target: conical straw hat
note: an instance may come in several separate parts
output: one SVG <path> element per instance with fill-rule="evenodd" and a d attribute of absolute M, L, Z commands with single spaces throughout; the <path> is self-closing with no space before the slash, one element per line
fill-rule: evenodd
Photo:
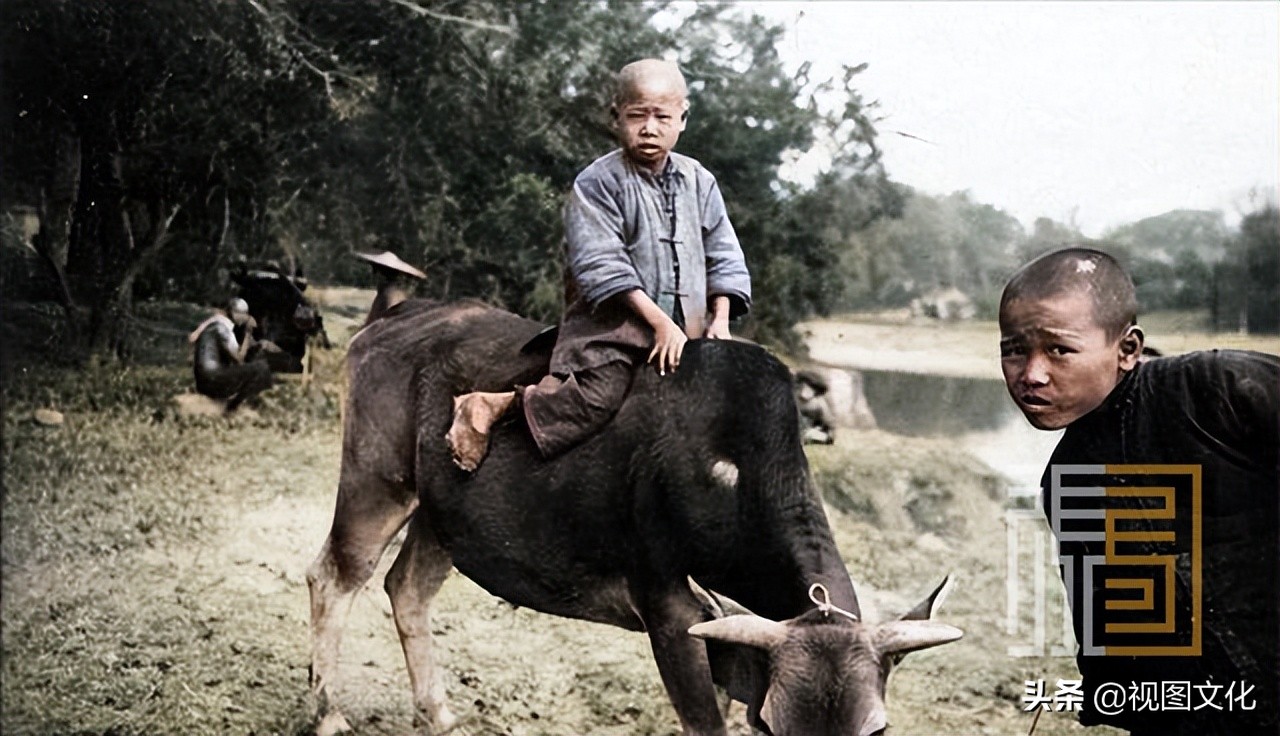
<path fill-rule="evenodd" d="M 389 250 L 378 254 L 354 253 L 356 257 L 375 265 L 422 279 L 426 279 L 426 274 L 420 270 L 402 260 Z"/>

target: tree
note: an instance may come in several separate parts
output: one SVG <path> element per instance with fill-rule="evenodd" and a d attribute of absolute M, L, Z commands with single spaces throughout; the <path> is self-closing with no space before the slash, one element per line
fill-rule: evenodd
<path fill-rule="evenodd" d="M 677 57 L 690 84 L 691 120 L 678 149 L 701 160 L 718 177 L 755 278 L 756 306 L 747 331 L 758 339 L 799 345 L 790 329 L 798 317 L 827 309 L 838 290 L 830 244 L 816 235 L 821 225 L 805 213 L 811 199 L 779 182 L 778 170 L 785 154 L 808 149 L 820 133 L 840 139 L 842 173 L 849 172 L 846 194 L 882 184 L 871 123 L 852 87 L 852 73 L 844 81 L 849 103 L 835 115 L 822 115 L 808 99 L 820 86 L 786 73 L 774 49 L 782 30 L 723 5 L 699 6 L 673 31 L 662 31 L 651 21 L 663 6 L 625 2 L 492 5 L 480 2 L 432 4 L 432 10 L 466 22 L 442 22 L 401 1 L 355 12 L 349 3 L 315 2 L 300 6 L 298 17 L 318 46 L 330 49 L 376 89 L 334 135 L 334 158 L 362 163 L 324 177 L 326 184 L 307 193 L 326 218 L 308 239 L 371 246 L 384 239 L 404 244 L 408 256 L 424 264 L 433 277 L 423 288 L 434 297 L 475 296 L 544 319 L 555 319 L 562 307 L 560 198 L 581 168 L 614 145 L 606 111 L 614 72 L 625 63 L 644 56 Z"/>
<path fill-rule="evenodd" d="M 274 199 L 287 184 L 289 153 L 303 147 L 308 126 L 328 113 L 317 80 L 301 71 L 306 63 L 265 27 L 253 3 L 228 4 L 211 0 L 116 2 L 105 0 L 11 0 L 3 5 L 3 62 L 6 90 L 3 148 L 12 168 L 5 195 L 39 204 L 41 228 L 34 242 L 58 285 L 57 296 L 82 347 L 94 355 L 121 355 L 126 349 L 134 282 L 179 229 L 195 252 L 226 242 L 233 210 L 252 213 L 235 218 L 247 238 L 254 237 Z"/>
<path fill-rule="evenodd" d="M 1228 242 L 1226 258 L 1214 268 L 1212 321 L 1215 329 L 1240 330 L 1256 333 L 1280 333 L 1280 212 L 1274 204 L 1269 203 L 1243 217 L 1238 234 Z"/>
<path fill-rule="evenodd" d="M 796 343 L 790 327 L 798 317 L 827 309 L 839 291 L 832 240 L 821 236 L 818 215 L 835 211 L 835 193 L 875 203 L 885 185 L 870 112 L 855 92 L 856 67 L 842 79 L 815 83 L 786 73 L 775 51 L 782 30 L 726 5 L 697 6 L 676 29 L 653 21 L 667 6 L 649 3 L 473 0 L 350 2 L 345 0 L 10 0 L 2 6 L 6 115 L 0 137 L 7 163 L 6 198 L 39 205 L 42 225 L 37 242 L 69 320 L 93 354 L 123 353 L 134 291 L 208 300 L 221 286 L 216 272 L 233 256 L 279 256 L 306 264 L 313 278 L 348 280 L 362 277 L 350 251 L 395 246 L 401 255 L 426 267 L 431 277 L 423 288 L 432 297 L 474 296 L 548 320 L 561 309 L 560 201 L 578 170 L 614 145 L 605 112 L 614 71 L 643 55 L 677 57 L 690 80 L 694 119 L 679 149 L 703 160 L 719 179 L 757 281 L 756 308 L 748 329 L 759 339 Z M 778 180 L 783 157 L 809 149 L 821 135 L 840 152 L 821 193 L 804 191 Z M 812 97 L 825 89 L 844 92 L 845 104 L 834 113 L 822 113 Z M 875 217 L 870 203 L 859 217 Z"/>
<path fill-rule="evenodd" d="M 1024 263 L 1046 253 L 1066 247 L 1091 243 L 1075 226 L 1058 222 L 1050 218 L 1041 216 L 1033 222 L 1032 231 L 1019 247 L 1019 262 Z"/>
<path fill-rule="evenodd" d="M 1107 232 L 1103 238 L 1128 254 L 1131 273 L 1138 291 L 1139 302 L 1144 310 L 1171 309 L 1203 309 L 1209 305 L 1209 290 L 1211 266 L 1223 258 L 1228 232 L 1222 213 L 1215 211 L 1175 210 L 1118 227 Z"/>
<path fill-rule="evenodd" d="M 679 148 L 701 160 L 718 178 L 753 276 L 754 314 L 747 328 L 748 336 L 802 352 L 803 345 L 791 326 L 806 316 L 827 313 L 839 300 L 843 287 L 839 270 L 839 233 L 860 229 L 892 208 L 894 199 L 875 144 L 874 106 L 864 103 L 853 82 L 867 66 L 846 67 L 840 80 L 809 80 L 807 67 L 788 75 L 776 52 L 784 29 L 766 24 L 760 17 L 725 13 L 722 5 L 699 6 L 680 28 L 680 62 L 691 82 L 691 121 Z M 779 168 L 786 157 L 803 153 L 819 142 L 835 151 L 831 167 L 806 191 L 780 181 Z M 833 111 L 823 112 L 818 97 L 835 93 L 840 102 Z"/>
<path fill-rule="evenodd" d="M 928 195 L 899 186 L 900 206 L 891 217 L 871 221 L 864 231 L 854 231 L 843 240 L 842 269 L 850 286 L 845 296 L 847 308 L 875 306 L 900 307 L 937 289 L 954 287 L 977 301 L 980 306 L 993 312 L 998 291 L 1017 265 L 1017 254 L 1026 237 L 1018 220 L 992 206 L 975 202 L 967 191 L 941 197 Z"/>
<path fill-rule="evenodd" d="M 474 296 L 548 320 L 558 317 L 561 274 L 560 198 L 579 169 L 611 145 L 603 107 L 614 65 L 671 46 L 668 38 L 648 24 L 657 7 L 630 3 L 589 4 L 560 2 L 527 4 L 473 2 L 356 4 L 323 0 L 296 4 L 296 20 L 314 44 L 337 57 L 372 89 L 321 145 L 314 185 L 301 195 L 312 219 L 297 222 L 291 238 L 313 244 L 320 275 L 346 277 L 342 258 L 350 249 L 375 248 L 384 242 L 399 243 L 404 256 L 425 266 L 431 277 L 421 290 L 435 297 Z"/>

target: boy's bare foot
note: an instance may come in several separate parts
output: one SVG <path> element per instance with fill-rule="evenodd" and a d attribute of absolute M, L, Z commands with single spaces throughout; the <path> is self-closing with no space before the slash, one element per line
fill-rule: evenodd
<path fill-rule="evenodd" d="M 454 463 L 463 470 L 471 472 L 477 468 L 487 452 L 490 428 L 510 407 L 516 396 L 515 392 L 492 393 L 474 392 L 455 397 L 453 423 L 445 437 L 451 449 Z"/>

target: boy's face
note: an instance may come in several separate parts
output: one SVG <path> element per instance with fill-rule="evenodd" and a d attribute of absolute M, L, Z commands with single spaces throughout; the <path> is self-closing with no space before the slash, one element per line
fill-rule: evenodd
<path fill-rule="evenodd" d="M 626 101 L 615 106 L 616 124 L 621 145 L 628 156 L 636 163 L 656 173 L 660 173 L 686 124 L 686 99 L 682 93 L 659 86 L 642 86 L 633 90 Z"/>
<path fill-rule="evenodd" d="M 1064 428 L 1102 404 L 1125 372 L 1133 369 L 1141 352 L 1141 332 L 1134 327 L 1114 339 L 1109 339 L 1106 330 L 1096 322 L 1092 300 L 1084 293 L 1069 293 L 1038 300 L 1017 298 L 1005 305 L 1000 314 L 1002 370 L 1009 393 L 1030 423 L 1038 429 L 1051 430 Z"/>

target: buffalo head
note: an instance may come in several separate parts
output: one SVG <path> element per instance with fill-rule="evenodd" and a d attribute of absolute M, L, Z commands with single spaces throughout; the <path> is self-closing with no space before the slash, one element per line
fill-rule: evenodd
<path fill-rule="evenodd" d="M 898 620 L 877 624 L 866 623 L 847 613 L 824 604 L 788 621 L 777 622 L 756 615 L 724 596 L 706 592 L 690 580 L 692 589 L 715 619 L 690 627 L 689 633 L 698 638 L 749 649 L 764 658 L 754 668 L 734 667 L 734 677 L 740 680 L 747 669 L 754 669 L 755 684 L 745 687 L 750 725 L 772 736 L 881 736 L 888 728 L 885 694 L 889 672 L 907 653 L 955 641 L 964 634 L 956 627 L 929 620 L 945 597 L 950 585 L 949 576 L 932 594 Z"/>

